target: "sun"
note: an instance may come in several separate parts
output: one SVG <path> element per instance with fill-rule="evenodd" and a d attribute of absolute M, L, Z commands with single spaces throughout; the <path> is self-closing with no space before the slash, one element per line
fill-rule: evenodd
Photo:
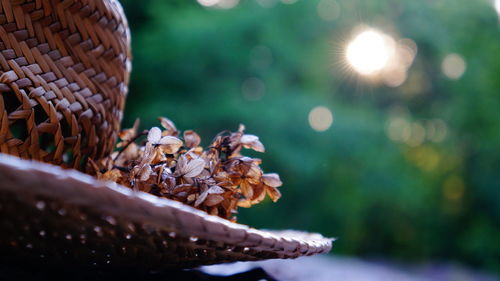
<path fill-rule="evenodd" d="M 384 68 L 388 63 L 394 51 L 394 45 L 388 36 L 374 29 L 366 29 L 359 33 L 348 43 L 345 54 L 347 61 L 355 71 L 362 75 L 373 75 L 384 69 Z"/>

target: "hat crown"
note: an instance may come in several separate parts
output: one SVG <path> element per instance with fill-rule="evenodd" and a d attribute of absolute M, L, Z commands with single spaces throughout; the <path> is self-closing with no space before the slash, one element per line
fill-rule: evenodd
<path fill-rule="evenodd" d="M 131 68 L 130 33 L 126 18 L 119 3 L 115 0 L 27 1 L 3 1 L 0 22 L 0 152 L 60 165 L 65 167 L 82 168 L 82 164 L 87 157 L 99 158 L 110 153 L 113 149 L 120 127 Z"/>

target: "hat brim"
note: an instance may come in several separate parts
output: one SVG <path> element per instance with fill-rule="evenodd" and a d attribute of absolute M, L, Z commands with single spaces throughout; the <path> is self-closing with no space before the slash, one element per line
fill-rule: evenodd
<path fill-rule="evenodd" d="M 295 231 L 264 231 L 228 221 L 208 214 L 179 202 L 132 190 L 111 182 L 103 182 L 75 170 L 64 170 L 59 167 L 39 162 L 26 160 L 0 153 L 0 252 L 3 258 L 31 261 L 43 260 L 47 262 L 102 266 L 139 266 L 149 268 L 177 268 L 237 261 L 251 261 L 275 258 L 294 258 L 328 252 L 331 248 L 333 239 L 314 234 Z"/>

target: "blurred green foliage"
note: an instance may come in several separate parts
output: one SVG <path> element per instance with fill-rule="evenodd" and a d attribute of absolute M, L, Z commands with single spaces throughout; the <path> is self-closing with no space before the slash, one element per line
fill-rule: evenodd
<path fill-rule="evenodd" d="M 319 0 L 299 0 L 292 5 L 270 0 L 244 0 L 232 9 L 216 9 L 203 7 L 195 1 L 175 0 L 122 0 L 131 27 L 133 40 L 133 71 L 124 124 L 129 127 L 140 116 L 144 128 L 157 124 L 156 116 L 168 116 L 181 128 L 197 130 L 207 144 L 216 133 L 225 129 L 236 130 L 240 122 L 246 124 L 248 132 L 260 136 L 268 151 L 262 156 L 265 171 L 279 173 L 285 184 L 282 188 L 283 197 L 277 205 L 268 201 L 249 210 L 240 210 L 239 221 L 256 227 L 304 229 L 339 238 L 332 252 L 337 253 L 411 261 L 450 260 L 500 272 L 500 42 L 498 18 L 490 1 L 447 0 L 429 1 L 394 0 L 372 1 L 346 0 L 318 7 Z M 414 40 L 419 49 L 405 83 L 394 88 L 372 83 L 355 75 L 344 63 L 343 51 L 352 31 L 361 23 L 376 27 L 390 34 Z M 389 139 L 388 126 L 395 116 L 422 127 L 431 120 L 442 120 L 446 127 L 444 140 L 435 142 L 425 139 L 415 145 Z M 334 117 L 333 125 L 324 132 L 314 131 L 308 123 L 308 113 L 318 105 L 329 107 Z M 457 80 L 448 79 L 441 70 L 442 59 L 449 53 L 459 53 L 466 63 L 466 72 Z M 336 9 L 329 20 L 321 19 L 321 8 Z M 264 2 L 271 4 L 267 7 L 258 4 Z"/>

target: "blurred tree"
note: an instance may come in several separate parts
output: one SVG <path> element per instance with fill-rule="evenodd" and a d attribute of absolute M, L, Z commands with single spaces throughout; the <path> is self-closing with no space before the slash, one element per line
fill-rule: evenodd
<path fill-rule="evenodd" d="M 449 259 L 500 271 L 500 177 L 500 97 L 500 42 L 498 19 L 491 3 L 464 0 L 416 1 L 338 1 L 332 0 L 310 1 L 300 0 L 293 4 L 285 4 L 274 1 L 242 1 L 232 9 L 205 8 L 194 1 L 122 0 L 132 30 L 134 59 L 133 72 L 124 125 L 129 127 L 135 118 L 140 117 L 144 128 L 153 125 L 157 116 L 168 116 L 182 129 L 195 129 L 207 138 L 224 129 L 236 129 L 239 122 L 246 124 L 248 131 L 261 137 L 268 151 L 262 156 L 265 170 L 279 172 L 285 184 L 282 190 L 284 195 L 278 204 L 266 203 L 241 212 L 240 221 L 257 227 L 309 229 L 339 238 L 334 253 L 423 261 L 431 259 Z M 417 57 L 408 72 L 406 81 L 398 87 L 388 87 L 359 78 L 345 65 L 343 49 L 352 32 L 361 22 L 401 37 L 413 39 L 418 48 Z M 319 104 L 333 111 L 333 125 L 324 132 L 314 131 L 308 122 L 309 112 Z M 455 81 L 442 72 L 443 58 L 454 52 L 464 61 L 465 72 Z M 400 129 L 410 132 L 404 142 L 393 135 Z"/>

